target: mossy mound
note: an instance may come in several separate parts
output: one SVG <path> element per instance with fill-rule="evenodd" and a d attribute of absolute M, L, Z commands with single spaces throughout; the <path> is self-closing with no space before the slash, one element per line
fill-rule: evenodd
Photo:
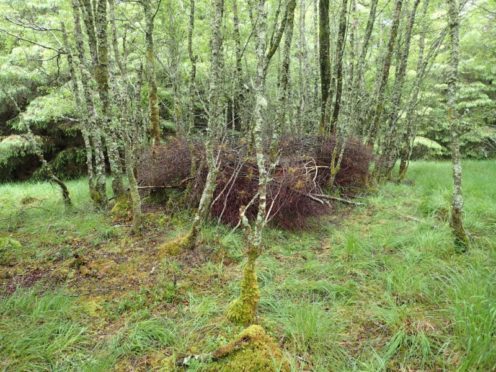
<path fill-rule="evenodd" d="M 230 304 L 227 311 L 227 318 L 231 321 L 238 324 L 247 325 L 254 321 L 256 315 L 256 311 L 260 296 L 254 261 L 249 260 L 244 269 L 243 279 L 241 285 L 241 290 L 240 297 Z"/>
<path fill-rule="evenodd" d="M 110 212 L 111 215 L 114 222 L 119 221 L 128 221 L 132 219 L 132 213 L 131 200 L 130 195 L 126 193 L 118 197 L 115 202 Z"/>
<path fill-rule="evenodd" d="M 161 257 L 172 256 L 176 256 L 180 254 L 183 250 L 192 248 L 194 243 L 194 239 L 191 233 L 178 237 L 170 241 L 163 243 L 159 248 L 159 256 Z"/>
<path fill-rule="evenodd" d="M 0 237 L 0 265 L 10 266 L 15 264 L 16 262 L 19 251 L 22 247 L 22 244 L 18 241 L 9 237 Z"/>
<path fill-rule="evenodd" d="M 284 359 L 280 348 L 273 338 L 269 336 L 261 326 L 257 325 L 252 325 L 241 332 L 235 340 L 215 351 L 213 355 L 214 362 L 209 364 L 206 370 L 211 372 L 216 371 L 234 372 L 239 371 L 258 371 L 262 372 L 267 371 L 289 371 L 289 365 Z"/>

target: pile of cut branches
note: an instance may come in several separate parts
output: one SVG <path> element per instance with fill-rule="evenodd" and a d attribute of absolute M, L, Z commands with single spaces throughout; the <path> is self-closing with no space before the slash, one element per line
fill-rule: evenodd
<path fill-rule="evenodd" d="M 329 169 L 336 140 L 307 137 L 302 139 L 286 138 L 279 143 L 279 153 L 271 174 L 267 198 L 267 219 L 275 225 L 289 229 L 301 228 L 306 226 L 310 218 L 329 213 L 332 209 L 331 200 L 348 200 L 330 197 L 325 192 L 330 173 Z M 207 171 L 204 161 L 204 147 L 198 143 L 190 143 L 182 138 L 175 138 L 169 143 L 152 148 L 141 156 L 137 170 L 138 181 L 141 189 L 145 193 L 157 189 L 171 188 L 188 190 L 190 205 L 197 206 L 205 182 Z M 246 144 L 233 141 L 219 147 L 219 169 L 214 197 L 211 207 L 211 217 L 225 224 L 236 226 L 239 222 L 241 207 L 248 207 L 245 214 L 248 219 L 254 219 L 257 211 L 258 173 L 256 161 Z M 350 196 L 364 186 L 372 156 L 371 151 L 358 140 L 353 139 L 348 141 L 340 169 L 335 180 L 335 186 L 340 188 L 344 194 Z"/>

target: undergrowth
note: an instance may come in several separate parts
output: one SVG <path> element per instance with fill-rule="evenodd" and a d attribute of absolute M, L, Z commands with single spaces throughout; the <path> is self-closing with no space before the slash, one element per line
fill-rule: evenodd
<path fill-rule="evenodd" d="M 388 184 L 364 199 L 365 206 L 353 209 L 337 208 L 331 216 L 319 219 L 305 231 L 293 232 L 271 229 L 266 230 L 266 250 L 257 263 L 260 300 L 256 321 L 277 342 L 288 365 L 294 371 L 463 370 L 496 370 L 496 187 L 496 163 L 471 161 L 464 164 L 465 220 L 471 243 L 470 250 L 463 255 L 455 252 L 448 221 L 451 190 L 451 172 L 449 163 L 422 162 L 412 163 L 409 184 Z M 160 245 L 188 231 L 190 216 L 185 212 L 163 218 L 148 214 L 146 228 L 141 236 L 128 235 L 130 226 L 122 222 L 113 223 L 110 215 L 92 209 L 85 180 L 68 182 L 75 206 L 72 210 L 65 211 L 57 188 L 48 184 L 9 184 L 0 186 L 0 238 L 17 244 L 0 267 L 0 368 L 8 370 L 173 370 L 177 360 L 186 360 L 183 369 L 192 371 L 209 369 L 210 362 L 201 357 L 232 341 L 244 328 L 225 320 L 226 309 L 238 295 L 243 266 L 243 240 L 240 233 L 219 225 L 207 226 L 194 253 L 186 252 L 174 257 L 160 257 Z"/>

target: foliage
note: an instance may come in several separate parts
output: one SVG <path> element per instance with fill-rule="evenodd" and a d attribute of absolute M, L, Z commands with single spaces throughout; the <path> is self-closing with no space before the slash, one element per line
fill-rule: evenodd
<path fill-rule="evenodd" d="M 26 138 L 18 135 L 12 135 L 7 137 L 2 138 L 0 144 L 0 166 L 6 166 L 9 161 L 13 159 L 25 156 L 31 154 L 35 153 L 33 144 Z M 40 142 L 40 138 L 36 139 Z"/>
<path fill-rule="evenodd" d="M 40 130 L 45 129 L 54 130 L 49 127 L 62 124 L 61 129 L 65 131 L 73 131 L 77 129 L 71 121 L 76 116 L 76 109 L 69 88 L 64 86 L 45 95 L 37 97 L 31 101 L 20 117 L 19 123 L 16 124 L 16 128 L 21 130 L 27 126 L 31 127 L 34 130 Z"/>

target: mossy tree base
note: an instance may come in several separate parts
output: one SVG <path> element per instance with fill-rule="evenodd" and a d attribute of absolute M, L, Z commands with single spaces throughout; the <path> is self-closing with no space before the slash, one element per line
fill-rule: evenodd
<path fill-rule="evenodd" d="M 161 257 L 170 256 L 177 256 L 183 251 L 187 249 L 193 249 L 195 245 L 196 240 L 195 235 L 190 232 L 185 235 L 180 236 L 170 241 L 163 243 L 159 248 L 159 254 Z"/>
<path fill-rule="evenodd" d="M 224 346 L 216 350 L 213 354 L 213 358 L 214 362 L 207 367 L 207 371 L 279 371 L 289 371 L 289 365 L 283 358 L 281 350 L 275 341 L 265 331 L 260 325 L 252 325 L 240 333 L 235 340 Z"/>
<path fill-rule="evenodd" d="M 244 269 L 243 279 L 242 280 L 240 297 L 230 304 L 227 311 L 227 318 L 231 321 L 237 324 L 247 325 L 252 323 L 255 320 L 257 307 L 260 296 L 258 284 L 255 267 L 256 256 L 250 255 L 247 263 Z"/>
<path fill-rule="evenodd" d="M 129 220 L 131 217 L 131 199 L 129 193 L 125 193 L 116 198 L 115 203 L 111 209 L 110 213 L 114 221 L 123 220 Z"/>

